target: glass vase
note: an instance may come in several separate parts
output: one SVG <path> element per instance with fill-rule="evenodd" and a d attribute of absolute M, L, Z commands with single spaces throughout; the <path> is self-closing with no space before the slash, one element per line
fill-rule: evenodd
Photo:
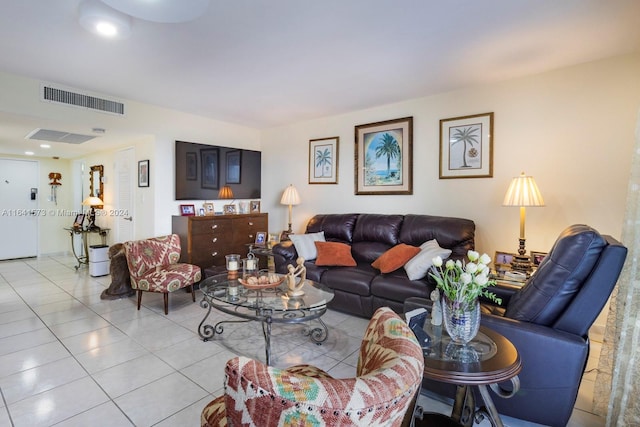
<path fill-rule="evenodd" d="M 447 332 L 454 343 L 462 345 L 466 344 L 474 338 L 478 332 L 480 324 L 480 316 L 481 312 L 478 298 L 470 302 L 465 301 L 451 300 L 443 295 L 441 300 L 443 319 L 445 326 Z"/>

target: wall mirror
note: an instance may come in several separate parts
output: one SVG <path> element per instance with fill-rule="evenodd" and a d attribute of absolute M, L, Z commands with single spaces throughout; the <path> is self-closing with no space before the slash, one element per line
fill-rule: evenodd
<path fill-rule="evenodd" d="M 90 167 L 90 196 L 97 197 L 104 201 L 103 197 L 104 197 L 103 193 L 104 189 L 103 184 L 103 177 L 104 169 L 103 165 L 95 165 Z"/>

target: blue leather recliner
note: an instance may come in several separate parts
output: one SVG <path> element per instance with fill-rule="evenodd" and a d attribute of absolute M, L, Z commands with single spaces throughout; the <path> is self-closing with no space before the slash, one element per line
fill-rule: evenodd
<path fill-rule="evenodd" d="M 521 387 L 518 393 L 510 399 L 491 396 L 499 413 L 520 419 L 551 426 L 566 426 L 573 410 L 589 353 L 588 331 L 606 303 L 617 281 L 627 255 L 627 248 L 610 236 L 602 235 L 592 228 L 585 225 L 572 225 L 562 232 L 534 275 L 519 289 L 493 288 L 503 299 L 502 307 L 488 307 L 482 315 L 481 324 L 503 335 L 515 345 L 521 357 L 522 369 L 519 375 Z M 423 382 L 423 388 L 452 398 L 455 394 L 455 386 L 430 380 Z M 420 307 L 430 307 L 431 301 L 420 298 L 408 298 L 404 304 L 405 312 Z"/>

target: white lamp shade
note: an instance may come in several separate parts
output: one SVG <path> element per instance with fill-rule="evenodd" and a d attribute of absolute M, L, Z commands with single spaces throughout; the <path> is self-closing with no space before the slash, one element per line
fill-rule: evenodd
<path fill-rule="evenodd" d="M 526 176 L 523 172 L 520 176 L 513 178 L 507 191 L 504 198 L 503 206 L 512 206 L 527 207 L 544 206 L 544 200 L 532 176 Z"/>
<path fill-rule="evenodd" d="M 301 201 L 298 193 L 296 189 L 293 185 L 289 185 L 285 190 L 282 196 L 280 203 L 284 205 L 298 205 Z"/>
<path fill-rule="evenodd" d="M 90 196 L 91 197 L 87 197 L 82 203 L 82 205 L 89 206 L 99 206 L 103 205 L 103 201 L 99 198 L 98 197 Z"/>

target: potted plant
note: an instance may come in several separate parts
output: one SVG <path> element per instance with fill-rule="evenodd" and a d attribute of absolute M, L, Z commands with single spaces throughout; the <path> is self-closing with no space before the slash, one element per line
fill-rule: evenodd
<path fill-rule="evenodd" d="M 439 256 L 433 259 L 430 276 L 434 278 L 438 288 L 442 293 L 441 301 L 443 318 L 446 330 L 455 344 L 465 344 L 473 339 L 478 331 L 480 323 L 480 310 L 479 297 L 483 296 L 500 305 L 501 299 L 486 288 L 495 285 L 495 281 L 489 278 L 491 258 L 486 254 L 480 255 L 477 251 L 470 250 L 467 254 L 468 262 L 448 260 L 443 266 L 443 260 Z"/>

